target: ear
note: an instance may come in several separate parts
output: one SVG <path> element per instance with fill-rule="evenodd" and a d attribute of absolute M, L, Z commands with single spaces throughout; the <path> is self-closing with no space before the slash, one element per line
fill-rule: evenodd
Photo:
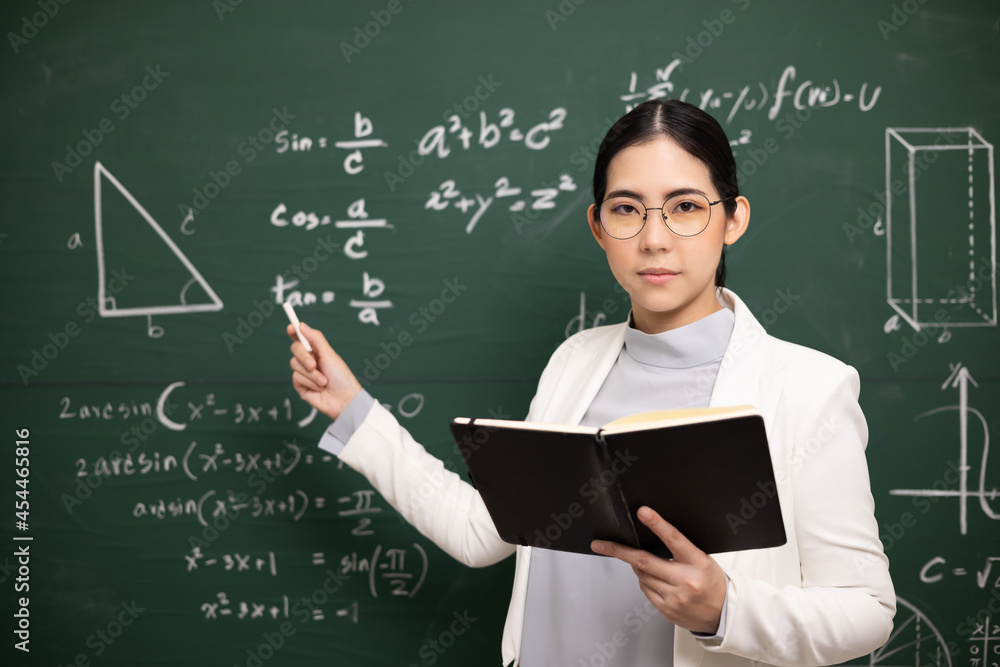
<path fill-rule="evenodd" d="M 602 249 L 605 249 L 606 238 L 604 235 L 604 231 L 597 217 L 598 211 L 596 204 L 591 204 L 587 212 L 588 222 L 593 236 Z"/>
<path fill-rule="evenodd" d="M 731 217 L 728 219 L 724 236 L 724 241 L 725 245 L 731 245 L 737 241 L 746 231 L 750 220 L 750 205 L 746 197 L 740 196 L 735 198 L 736 204 L 736 209 Z"/>

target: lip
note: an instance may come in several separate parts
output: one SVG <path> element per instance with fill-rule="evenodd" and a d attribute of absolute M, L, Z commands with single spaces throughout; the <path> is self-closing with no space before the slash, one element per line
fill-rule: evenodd
<path fill-rule="evenodd" d="M 654 284 L 664 284 L 671 281 L 679 275 L 678 273 L 661 267 L 653 267 L 641 270 L 637 274 L 645 281 Z"/>

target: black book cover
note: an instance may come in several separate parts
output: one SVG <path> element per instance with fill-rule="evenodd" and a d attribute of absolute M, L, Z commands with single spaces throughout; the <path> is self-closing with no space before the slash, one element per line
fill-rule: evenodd
<path fill-rule="evenodd" d="M 671 557 L 668 548 L 635 516 L 640 506 L 649 505 L 706 553 L 778 546 L 786 542 L 780 507 L 762 417 L 754 414 L 691 423 L 626 430 L 612 426 L 599 430 L 567 426 L 561 430 L 520 422 L 454 420 L 451 429 L 471 475 L 503 540 L 515 544 L 589 554 L 592 539 L 605 539 L 645 549 L 662 557 Z"/>

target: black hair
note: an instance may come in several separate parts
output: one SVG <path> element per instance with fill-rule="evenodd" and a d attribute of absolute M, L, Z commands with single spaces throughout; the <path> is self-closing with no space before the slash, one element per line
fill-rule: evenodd
<path fill-rule="evenodd" d="M 736 209 L 735 197 L 739 195 L 735 159 L 728 139 L 720 124 L 709 114 L 696 106 L 677 100 L 649 100 L 637 106 L 618 120 L 608 131 L 601 144 L 595 162 L 593 181 L 594 203 L 599 207 L 603 201 L 607 186 L 607 172 L 611 161 L 622 149 L 664 136 L 671 139 L 706 166 L 714 186 L 724 200 L 722 204 L 727 219 L 733 215 Z M 724 288 L 726 272 L 724 247 L 716 273 L 715 285 Z"/>

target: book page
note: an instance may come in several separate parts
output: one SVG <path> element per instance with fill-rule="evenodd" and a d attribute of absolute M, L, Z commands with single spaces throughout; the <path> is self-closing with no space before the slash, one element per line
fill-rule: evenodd
<path fill-rule="evenodd" d="M 476 418 L 473 426 L 491 429 L 515 429 L 563 433 L 585 434 L 596 435 L 598 429 L 594 427 L 553 423 L 533 422 L 492 419 L 480 419 Z M 463 417 L 454 418 L 453 422 L 459 424 L 468 424 L 472 419 Z"/>
<path fill-rule="evenodd" d="M 760 415 L 755 407 L 749 405 L 735 406 L 698 408 L 654 411 L 639 413 L 618 419 L 606 424 L 602 430 L 606 432 L 623 432 L 668 426 L 698 423 L 741 416 Z"/>

